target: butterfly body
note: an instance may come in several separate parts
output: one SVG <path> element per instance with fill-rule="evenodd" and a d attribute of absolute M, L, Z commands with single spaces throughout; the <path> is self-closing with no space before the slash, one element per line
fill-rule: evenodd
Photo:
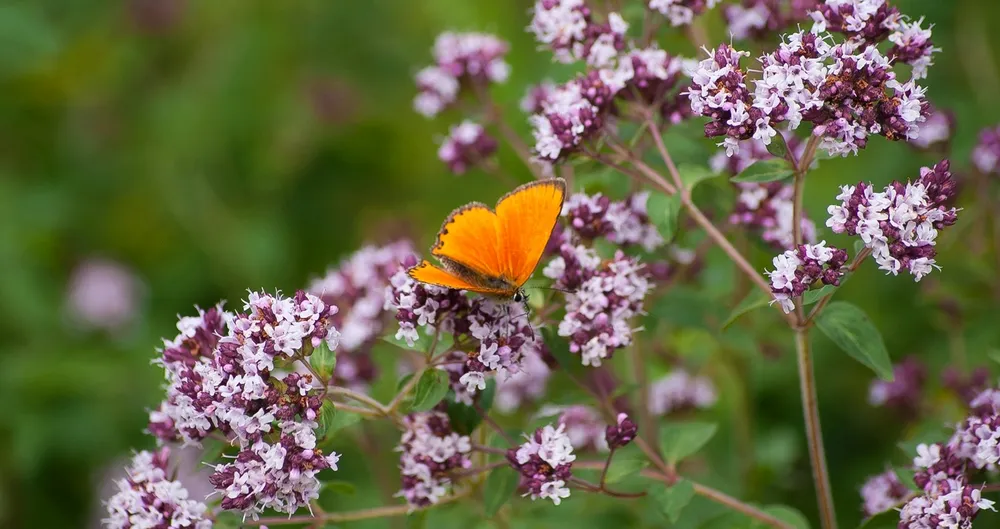
<path fill-rule="evenodd" d="M 527 299 L 522 286 L 532 274 L 550 237 L 562 208 L 565 192 L 565 182 L 561 179 L 549 179 L 523 185 L 501 198 L 493 211 L 479 202 L 473 202 L 453 211 L 444 222 L 431 252 L 440 262 L 440 267 L 425 260 L 409 270 L 409 276 L 418 281 L 433 285 L 470 291 L 501 299 L 523 302 Z"/>

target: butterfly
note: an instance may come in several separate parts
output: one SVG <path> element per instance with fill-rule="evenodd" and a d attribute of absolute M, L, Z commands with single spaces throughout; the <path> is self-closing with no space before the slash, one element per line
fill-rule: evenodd
<path fill-rule="evenodd" d="M 523 286 L 533 273 L 549 240 L 562 209 L 566 188 L 565 180 L 559 178 L 538 181 L 523 185 L 503 196 L 492 210 L 482 203 L 472 202 L 453 211 L 443 223 L 431 252 L 440 262 L 440 267 L 425 260 L 408 270 L 409 277 L 417 281 L 437 286 L 470 291 L 519 303 L 527 301 Z"/>

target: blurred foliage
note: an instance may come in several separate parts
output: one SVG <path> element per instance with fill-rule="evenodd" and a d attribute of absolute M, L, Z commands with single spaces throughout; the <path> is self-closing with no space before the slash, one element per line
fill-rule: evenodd
<path fill-rule="evenodd" d="M 430 122 L 411 112 L 412 74 L 429 61 L 434 35 L 445 29 L 492 31 L 511 41 L 512 78 L 494 93 L 524 135 L 528 126 L 515 112 L 526 84 L 549 75 L 562 76 L 526 33 L 528 0 L 301 0 L 281 3 L 262 0 L 130 0 L 126 1 L 28 0 L 0 5 L 0 372 L 0 525 L 8 527 L 83 527 L 100 515 L 99 484 L 132 448 L 147 447 L 145 410 L 158 402 L 160 375 L 149 363 L 161 336 L 174 336 L 175 315 L 225 299 L 238 303 L 247 288 L 294 290 L 364 242 L 411 236 L 423 247 L 449 209 L 472 199 L 488 201 L 508 187 L 480 172 L 455 179 L 437 162 L 435 140 L 460 118 L 457 112 Z M 647 328 L 666 325 L 673 347 L 718 380 L 723 400 L 711 414 L 723 425 L 710 447 L 712 473 L 698 478 L 757 504 L 792 504 L 814 519 L 815 504 L 805 447 L 790 334 L 773 315 L 760 312 L 722 334 L 717 327 L 736 303 L 732 268 L 721 253 L 712 250 L 697 284 L 675 288 L 652 309 Z M 940 240 L 942 270 L 917 285 L 907 277 L 885 277 L 869 263 L 837 295 L 866 309 L 881 330 L 894 360 L 915 353 L 937 369 L 953 361 L 982 365 L 998 342 L 995 260 L 977 236 L 984 221 L 972 191 L 965 193 L 966 214 Z M 904 12 L 934 23 L 934 41 L 942 49 L 928 79 L 929 99 L 958 117 L 952 168 L 962 173 L 979 128 L 1000 121 L 999 37 L 990 23 L 1000 19 L 1000 4 L 989 0 L 910 0 L 896 2 Z M 820 405 L 835 497 L 845 527 L 859 518 L 857 489 L 866 476 L 906 457 L 894 445 L 914 428 L 865 403 L 870 373 L 821 337 L 815 339 Z M 137 320 L 121 333 L 89 332 L 69 323 L 64 292 L 73 267 L 94 255 L 129 265 L 145 285 Z M 819 220 L 841 184 L 911 177 L 936 159 L 877 139 L 857 158 L 824 161 L 810 179 L 806 207 Z M 375 425 L 363 433 L 376 444 L 344 442 L 340 479 L 357 484 L 357 494 L 327 498 L 330 509 L 347 510 L 384 504 L 370 466 L 390 472 L 385 488 L 396 488 L 394 433 Z M 590 497 L 554 509 L 544 503 L 525 504 L 514 528 L 576 523 L 581 527 L 663 526 L 654 506 Z M 702 164 L 712 148 L 695 126 L 672 130 L 667 142 Z M 489 527 L 474 510 L 447 508 L 428 514 L 429 523 Z M 662 40 L 672 52 L 695 53 L 681 35 L 665 30 Z M 727 200 L 727 186 L 717 181 L 699 192 L 698 200 Z M 500 164 L 524 179 L 529 177 L 512 152 L 502 151 Z M 761 271 L 769 262 L 770 250 L 745 241 Z M 377 359 L 391 374 L 393 349 L 377 352 Z M 377 519 L 350 527 L 399 527 Z M 718 507 L 696 498 L 707 516 Z M 714 13 L 712 35 L 725 32 Z"/>

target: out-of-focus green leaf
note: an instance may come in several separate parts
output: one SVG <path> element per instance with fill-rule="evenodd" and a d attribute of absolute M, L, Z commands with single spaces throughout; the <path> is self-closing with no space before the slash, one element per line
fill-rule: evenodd
<path fill-rule="evenodd" d="M 684 509 L 691 501 L 695 492 L 692 483 L 682 478 L 669 487 L 665 484 L 659 483 L 651 487 L 648 492 L 653 500 L 657 505 L 660 511 L 672 524 L 676 524 L 680 518 L 681 514 Z"/>
<path fill-rule="evenodd" d="M 607 483 L 615 483 L 641 471 L 649 465 L 649 461 L 644 459 L 616 457 L 612 461 L 607 473 L 606 480 Z"/>
<path fill-rule="evenodd" d="M 441 369 L 433 368 L 429 368 L 424 371 L 417 383 L 415 388 L 411 410 L 419 412 L 428 411 L 433 408 L 443 399 L 450 389 L 450 380 L 447 372 Z"/>
<path fill-rule="evenodd" d="M 738 175 L 730 180 L 737 183 L 765 183 L 783 180 L 793 175 L 793 171 L 788 161 L 783 159 L 774 158 L 755 162 L 745 169 Z"/>
<path fill-rule="evenodd" d="M 739 318 L 748 313 L 768 305 L 773 298 L 766 294 L 755 288 L 750 291 L 730 314 L 722 325 L 721 329 L 726 329 L 738 320 Z"/>
<path fill-rule="evenodd" d="M 690 191 L 703 181 L 719 175 L 705 166 L 690 164 L 678 164 L 677 169 L 682 182 Z"/>
<path fill-rule="evenodd" d="M 502 467 L 492 470 L 484 485 L 483 492 L 483 499 L 484 509 L 487 517 L 493 517 L 509 500 L 516 490 L 519 482 L 519 476 L 512 468 L 506 467 Z"/>
<path fill-rule="evenodd" d="M 328 380 L 335 368 L 337 359 L 335 353 L 331 351 L 324 341 L 319 347 L 315 348 L 309 358 L 310 365 L 323 380 Z"/>
<path fill-rule="evenodd" d="M 700 450 L 716 433 L 717 425 L 713 423 L 690 421 L 692 422 L 668 422 L 660 427 L 660 447 L 663 455 L 669 463 L 675 464 Z"/>
<path fill-rule="evenodd" d="M 651 191 L 646 204 L 648 216 L 653 225 L 656 226 L 660 234 L 666 242 L 671 242 L 676 234 L 681 203 L 678 195 L 667 195 L 658 191 Z"/>

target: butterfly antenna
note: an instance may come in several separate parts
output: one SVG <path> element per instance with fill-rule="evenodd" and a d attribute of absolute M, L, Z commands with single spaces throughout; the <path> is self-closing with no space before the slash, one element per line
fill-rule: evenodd
<path fill-rule="evenodd" d="M 530 288 L 535 288 L 539 289 L 559 291 L 565 293 L 574 294 L 578 291 L 574 290 L 570 290 L 557 287 L 547 286 L 534 286 Z"/>

